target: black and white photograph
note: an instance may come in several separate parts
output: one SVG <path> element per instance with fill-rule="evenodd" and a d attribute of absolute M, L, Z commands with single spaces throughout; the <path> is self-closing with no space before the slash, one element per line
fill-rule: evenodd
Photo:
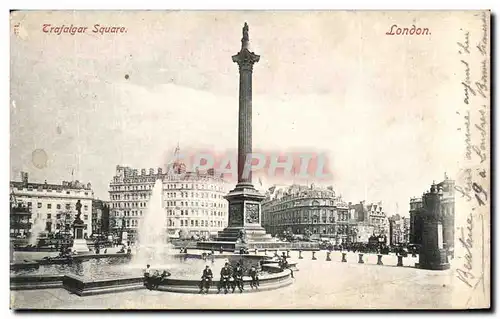
<path fill-rule="evenodd" d="M 490 11 L 206 11 L 128 10 L 59 11 L 19 10 L 10 12 L 10 192 L 10 309 L 116 309 L 201 310 L 318 309 L 339 310 L 490 309 L 490 235 Z"/>

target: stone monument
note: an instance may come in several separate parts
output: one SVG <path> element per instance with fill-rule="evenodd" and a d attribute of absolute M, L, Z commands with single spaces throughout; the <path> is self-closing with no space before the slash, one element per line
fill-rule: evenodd
<path fill-rule="evenodd" d="M 86 252 L 90 252 L 83 234 L 86 226 L 81 217 L 81 209 L 82 205 L 79 199 L 76 204 L 76 209 L 77 213 L 75 219 L 73 223 L 73 245 L 71 250 L 78 253 Z"/>
<path fill-rule="evenodd" d="M 443 215 L 441 211 L 442 188 L 435 184 L 432 184 L 430 192 L 423 195 L 422 220 L 422 245 L 419 254 L 419 262 L 416 266 L 423 269 L 438 270 L 450 269 L 450 265 L 448 261 L 447 253 L 444 247 Z"/>
<path fill-rule="evenodd" d="M 228 227 L 219 232 L 215 242 L 199 243 L 199 246 L 223 247 L 228 250 L 238 250 L 242 248 L 267 247 L 266 243 L 274 243 L 272 238 L 261 225 L 261 202 L 265 199 L 265 195 L 259 193 L 252 184 L 252 175 L 248 168 L 251 162 L 252 146 L 252 79 L 253 65 L 259 61 L 260 57 L 249 50 L 249 28 L 246 22 L 243 28 L 243 36 L 241 40 L 241 50 L 231 58 L 239 67 L 239 111 L 238 134 L 238 182 L 234 189 L 225 196 L 229 203 L 229 214 Z M 247 167 L 245 172 L 245 163 Z"/>

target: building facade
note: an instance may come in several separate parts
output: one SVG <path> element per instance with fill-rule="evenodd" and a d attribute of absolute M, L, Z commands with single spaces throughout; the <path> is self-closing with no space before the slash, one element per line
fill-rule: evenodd
<path fill-rule="evenodd" d="M 408 228 L 409 222 L 407 217 L 403 217 L 398 214 L 389 217 L 389 241 L 390 245 L 407 244 L 408 240 L 409 229 Z"/>
<path fill-rule="evenodd" d="M 332 188 L 323 188 L 312 186 L 294 185 L 282 188 L 272 187 L 266 193 L 267 198 L 262 202 L 262 225 L 268 233 L 276 236 L 285 232 L 290 232 L 296 235 L 303 235 L 307 232 L 318 238 L 322 237 L 334 239 L 339 243 L 350 242 L 354 239 L 350 215 L 349 205 L 336 195 Z"/>
<path fill-rule="evenodd" d="M 184 163 L 176 162 L 168 166 L 165 173 L 162 168 L 148 170 L 142 169 L 140 175 L 137 169 L 117 165 L 116 174 L 109 185 L 110 201 L 110 230 L 115 233 L 127 232 L 131 240 L 137 239 L 142 217 L 148 212 L 149 202 L 155 182 L 159 179 L 162 181 L 162 206 L 166 213 L 165 230 L 171 237 L 208 237 L 216 234 L 227 226 L 228 218 L 227 202 L 224 197 L 227 193 L 228 186 L 221 177 L 216 175 L 214 170 L 209 170 L 205 172 L 187 172 Z"/>
<path fill-rule="evenodd" d="M 454 245 L 454 231 L 455 209 L 454 187 L 455 183 L 454 181 L 450 179 L 445 174 L 445 178 L 442 182 L 431 185 L 439 190 L 440 196 L 439 207 L 440 219 L 442 226 L 443 233 L 442 235 L 443 241 L 447 246 L 448 249 L 453 249 Z M 410 198 L 410 228 L 409 237 L 410 243 L 420 245 L 422 244 L 423 226 L 423 200 L 425 193 L 419 198 Z"/>
<path fill-rule="evenodd" d="M 369 238 L 374 235 L 374 231 L 375 229 L 373 225 L 369 225 L 368 223 L 364 222 L 359 222 L 355 224 L 355 231 L 356 235 L 355 240 L 354 242 L 367 244 L 369 242 Z"/>
<path fill-rule="evenodd" d="M 91 234 L 96 235 L 107 235 L 109 232 L 109 217 L 110 211 L 108 202 L 97 199 L 94 199 L 92 207 L 92 230 Z"/>
<path fill-rule="evenodd" d="M 365 243 L 370 236 L 381 236 L 379 235 L 389 236 L 389 221 L 382 207 L 382 202 L 374 203 L 366 203 L 364 200 L 359 203 L 350 205 L 351 209 L 353 212 L 353 219 L 361 226 L 357 228 L 357 239 Z"/>
<path fill-rule="evenodd" d="M 14 211 L 24 211 L 24 217 L 14 216 L 16 221 L 24 223 L 24 228 L 11 228 L 11 234 L 17 234 L 22 233 L 28 236 L 32 233 L 36 232 L 59 233 L 67 233 L 72 232 L 72 225 L 76 212 L 76 204 L 79 200 L 83 208 L 81 218 L 85 225 L 84 232 L 84 236 L 90 236 L 92 229 L 92 205 L 94 194 L 90 183 L 84 184 L 78 181 L 64 181 L 60 184 L 37 183 L 29 182 L 27 173 L 21 172 L 21 181 L 10 181 L 10 188 L 12 207 L 17 207 Z M 29 216 L 26 211 L 30 212 Z"/>

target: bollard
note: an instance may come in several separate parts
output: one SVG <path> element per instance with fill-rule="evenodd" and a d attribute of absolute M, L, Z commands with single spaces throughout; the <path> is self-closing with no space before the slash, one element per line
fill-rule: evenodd
<path fill-rule="evenodd" d="M 341 262 L 347 262 L 346 257 L 346 253 L 344 252 L 342 252 L 342 258 Z"/>
<path fill-rule="evenodd" d="M 402 255 L 398 255 L 397 257 L 398 259 L 397 266 L 403 266 L 403 257 Z"/>
<path fill-rule="evenodd" d="M 383 255 L 382 254 L 378 254 L 377 256 L 378 258 L 377 265 L 383 265 L 382 258 Z"/>
<path fill-rule="evenodd" d="M 364 263 L 363 258 L 363 254 L 361 253 L 360 252 L 359 257 L 358 263 L 363 264 Z"/>
<path fill-rule="evenodd" d="M 330 254 L 332 253 L 329 251 L 327 251 L 326 257 L 326 261 L 331 261 Z"/>
<path fill-rule="evenodd" d="M 264 249 L 264 252 L 266 256 L 267 254 L 267 249 Z"/>
<path fill-rule="evenodd" d="M 316 256 L 315 258 L 315 253 L 317 252 L 313 251 L 312 252 L 312 260 L 317 260 Z"/>
<path fill-rule="evenodd" d="M 302 254 L 302 250 L 299 250 L 299 257 L 297 258 L 302 259 L 303 259 Z"/>
<path fill-rule="evenodd" d="M 287 259 L 288 258 L 292 257 L 290 255 L 290 250 L 286 250 Z"/>
<path fill-rule="evenodd" d="M 254 254 L 257 254 L 258 250 L 257 252 L 257 249 L 254 249 Z"/>

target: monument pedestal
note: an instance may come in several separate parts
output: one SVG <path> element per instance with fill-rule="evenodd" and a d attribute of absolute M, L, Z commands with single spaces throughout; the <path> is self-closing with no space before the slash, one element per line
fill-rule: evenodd
<path fill-rule="evenodd" d="M 260 60 L 260 56 L 249 50 L 249 29 L 246 22 L 243 28 L 242 44 L 240 51 L 232 57 L 232 61 L 238 64 L 240 80 L 239 87 L 238 145 L 238 185 L 225 197 L 229 204 L 229 216 L 228 227 L 219 232 L 215 241 L 197 243 L 197 248 L 217 250 L 221 249 L 239 252 L 240 248 L 253 249 L 264 249 L 285 247 L 286 243 L 278 243 L 269 235 L 261 225 L 261 202 L 266 198 L 253 187 L 252 180 L 251 162 L 252 158 L 252 79 L 253 65 Z"/>
<path fill-rule="evenodd" d="M 222 240 L 226 239 L 235 240 L 242 237 L 243 242 L 254 241 L 265 241 L 271 239 L 271 236 L 267 234 L 260 223 L 261 219 L 261 203 L 265 198 L 265 196 L 259 193 L 251 184 L 242 186 L 239 184 L 224 197 L 229 203 L 229 214 L 228 227 L 221 232 L 220 231 L 218 237 Z"/>
<path fill-rule="evenodd" d="M 89 252 L 89 249 L 87 245 L 86 239 L 84 239 L 83 232 L 85 228 L 85 223 L 84 225 L 82 221 L 75 220 L 75 222 L 73 225 L 73 237 L 74 235 L 73 245 L 71 249 L 73 252 L 80 253 L 85 253 Z"/>
<path fill-rule="evenodd" d="M 241 248 L 251 249 L 260 248 L 275 248 L 277 243 L 265 230 L 260 224 L 261 218 L 261 201 L 266 197 L 253 188 L 252 184 L 244 185 L 238 184 L 235 189 L 225 196 L 229 203 L 229 216 L 228 227 L 218 233 L 214 241 L 197 243 L 199 248 L 209 248 L 217 250 L 221 248 L 238 253 Z"/>

